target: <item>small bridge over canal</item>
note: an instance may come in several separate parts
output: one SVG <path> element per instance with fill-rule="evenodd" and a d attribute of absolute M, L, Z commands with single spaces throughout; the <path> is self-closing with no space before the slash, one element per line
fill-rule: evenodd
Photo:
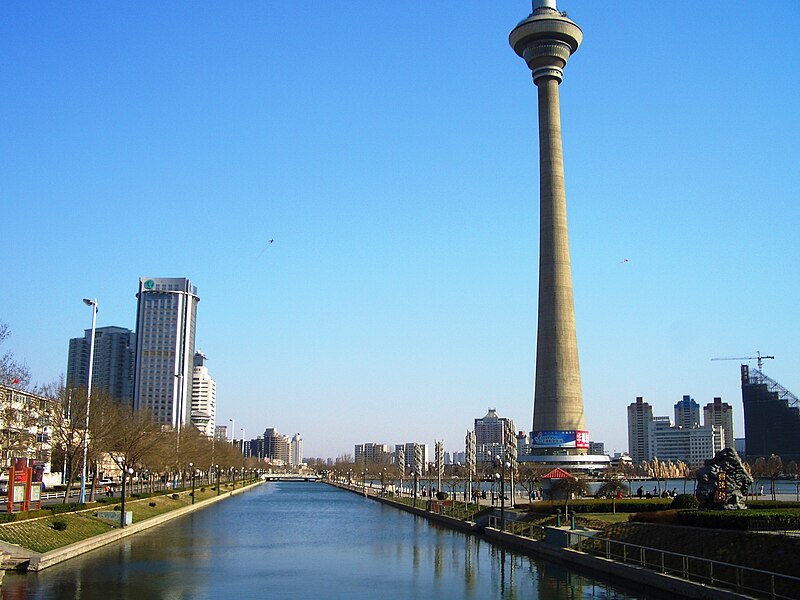
<path fill-rule="evenodd" d="M 320 476 L 316 475 L 283 474 L 265 474 L 261 477 L 266 481 L 299 482 L 318 482 L 322 480 Z"/>

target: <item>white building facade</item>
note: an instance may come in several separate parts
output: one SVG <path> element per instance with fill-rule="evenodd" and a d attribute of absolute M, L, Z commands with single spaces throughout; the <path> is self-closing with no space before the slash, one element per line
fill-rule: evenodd
<path fill-rule="evenodd" d="M 216 384 L 209 374 L 208 369 L 205 365 L 207 357 L 201 352 L 196 352 L 194 356 L 191 393 L 191 422 L 204 436 L 213 437 L 215 430 L 216 400 Z"/>

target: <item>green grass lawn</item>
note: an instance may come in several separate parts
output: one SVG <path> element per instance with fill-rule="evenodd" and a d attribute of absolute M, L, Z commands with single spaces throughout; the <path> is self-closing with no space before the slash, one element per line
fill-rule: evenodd
<path fill-rule="evenodd" d="M 50 551 L 112 530 L 120 526 L 119 519 L 113 522 L 95 517 L 97 511 L 114 511 L 115 506 L 119 511 L 120 501 L 96 503 L 79 512 L 70 512 L 35 518 L 14 521 L 0 525 L 0 540 L 40 553 Z M 137 523 L 191 504 L 191 490 L 178 490 L 176 500 L 171 494 L 139 499 L 133 498 L 126 498 L 125 509 L 133 513 L 133 522 Z M 203 490 L 198 486 L 195 491 L 195 503 L 217 496 L 217 490 L 207 487 Z M 67 524 L 66 530 L 58 531 L 52 526 L 56 519 L 63 519 Z M 225 493 L 233 490 L 232 484 L 223 484 L 220 492 Z M 237 489 L 241 487 L 241 483 L 237 483 Z"/>

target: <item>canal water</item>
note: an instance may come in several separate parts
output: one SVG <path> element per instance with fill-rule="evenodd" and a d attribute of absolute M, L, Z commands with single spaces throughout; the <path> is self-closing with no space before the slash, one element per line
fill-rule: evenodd
<path fill-rule="evenodd" d="M 3 599 L 150 600 L 222 600 L 230 598 L 307 598 L 356 600 L 382 598 L 402 599 L 549 600 L 588 598 L 659 598 L 646 592 L 632 593 L 554 565 L 504 551 L 476 537 L 441 528 L 413 515 L 320 483 L 273 483 L 262 484 L 253 490 L 41 572 L 22 575 L 7 572 L 0 588 Z"/>

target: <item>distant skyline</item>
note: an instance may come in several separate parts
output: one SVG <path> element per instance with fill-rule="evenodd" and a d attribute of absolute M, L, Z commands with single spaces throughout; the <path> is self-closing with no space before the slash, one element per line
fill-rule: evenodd
<path fill-rule="evenodd" d="M 527 432 L 531 427 L 536 330 L 538 226 L 536 91 L 526 66 L 508 45 L 508 33 L 531 9 L 530 1 L 495 3 L 298 2 L 223 6 L 210 3 L 33 5 L 13 0 L 0 5 L 0 195 L 6 219 L 3 241 L 6 275 L 0 315 L 13 332 L 2 348 L 28 364 L 36 383 L 50 383 L 66 372 L 69 341 L 90 327 L 91 313 L 81 298 L 98 298 L 98 326 L 135 327 L 138 277 L 187 277 L 198 289 L 196 348 L 207 354 L 209 374 L 217 381 L 217 424 L 234 419 L 250 439 L 270 427 L 303 435 L 306 456 L 335 457 L 362 443 L 444 442 L 447 452 L 463 450 L 465 433 L 489 406 Z M 735 437 L 744 436 L 738 361 L 710 361 L 715 357 L 774 355 L 763 371 L 795 393 L 800 392 L 799 269 L 800 124 L 796 1 L 779 0 L 756 14 L 744 0 L 706 2 L 689 11 L 661 3 L 560 0 L 585 37 L 560 90 L 577 334 L 587 430 L 611 453 L 627 449 L 626 407 L 641 395 L 663 416 L 686 394 L 703 406 L 718 396 L 734 407 Z"/>

